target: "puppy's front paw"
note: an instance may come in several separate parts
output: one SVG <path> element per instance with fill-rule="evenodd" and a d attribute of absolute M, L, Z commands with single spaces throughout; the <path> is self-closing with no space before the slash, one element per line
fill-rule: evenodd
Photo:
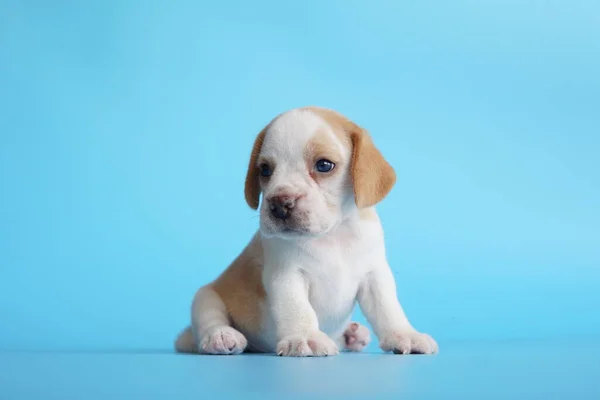
<path fill-rule="evenodd" d="M 281 356 L 301 357 L 316 356 L 329 356 L 338 354 L 339 351 L 337 346 L 333 340 L 323 332 L 318 331 L 307 335 L 294 335 L 286 337 L 279 342 L 276 349 L 276 353 Z"/>
<path fill-rule="evenodd" d="M 400 331 L 392 332 L 383 336 L 380 341 L 380 348 L 385 351 L 391 351 L 397 354 L 433 354 L 438 352 L 438 346 L 435 340 L 429 335 L 412 330 L 407 331 Z"/>

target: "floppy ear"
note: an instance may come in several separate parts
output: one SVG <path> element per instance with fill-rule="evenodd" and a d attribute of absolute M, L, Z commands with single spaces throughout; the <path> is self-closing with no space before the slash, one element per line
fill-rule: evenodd
<path fill-rule="evenodd" d="M 392 189 L 396 181 L 396 175 L 394 169 L 385 159 L 381 153 L 375 146 L 369 134 L 363 129 L 353 124 L 350 134 L 353 148 L 352 153 L 351 170 L 355 202 L 358 208 L 364 208 L 372 206 L 380 202 Z"/>
<path fill-rule="evenodd" d="M 245 198 L 248 205 L 254 210 L 258 209 L 261 191 L 259 176 L 259 170 L 257 164 L 257 158 L 260 153 L 267 128 L 265 127 L 257 136 L 253 145 L 250 157 L 245 183 Z"/>

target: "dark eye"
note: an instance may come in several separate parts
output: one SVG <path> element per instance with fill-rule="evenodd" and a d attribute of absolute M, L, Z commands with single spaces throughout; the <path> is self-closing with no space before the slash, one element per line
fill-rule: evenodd
<path fill-rule="evenodd" d="M 268 177 L 272 175 L 272 170 L 269 165 L 265 164 L 261 164 L 263 165 L 260 165 L 260 174 L 264 177 Z"/>
<path fill-rule="evenodd" d="M 333 169 L 335 165 L 334 163 L 330 161 L 325 159 L 318 160 L 315 166 L 317 170 L 318 171 L 324 173 L 329 172 Z"/>

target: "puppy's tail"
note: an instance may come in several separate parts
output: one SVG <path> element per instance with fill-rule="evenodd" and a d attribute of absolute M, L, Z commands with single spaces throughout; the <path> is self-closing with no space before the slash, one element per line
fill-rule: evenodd
<path fill-rule="evenodd" d="M 190 326 L 186 327 L 178 336 L 175 342 L 175 350 L 180 353 L 197 353 L 198 351 L 193 335 L 192 331 Z"/>

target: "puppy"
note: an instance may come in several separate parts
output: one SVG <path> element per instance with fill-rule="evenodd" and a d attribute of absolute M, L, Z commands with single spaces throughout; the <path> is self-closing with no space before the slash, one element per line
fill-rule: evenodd
<path fill-rule="evenodd" d="M 374 207 L 389 193 L 396 181 L 395 172 L 376 147 L 366 131 L 339 113 L 324 108 L 308 107 L 290 110 L 274 118 L 257 136 L 251 152 L 245 184 L 245 199 L 251 208 L 260 210 L 260 227 L 245 249 L 215 281 L 199 289 L 193 300 L 191 311 L 191 325 L 179 334 L 174 347 L 179 352 L 210 354 L 239 354 L 245 351 L 275 353 L 282 356 L 332 356 L 341 350 L 360 351 L 370 340 L 368 328 L 349 320 L 354 307 L 358 303 L 378 339 L 382 350 L 402 354 L 429 354 L 438 352 L 438 345 L 429 335 L 418 332 L 409 322 L 397 298 L 395 281 L 387 261 L 382 227 Z"/>

